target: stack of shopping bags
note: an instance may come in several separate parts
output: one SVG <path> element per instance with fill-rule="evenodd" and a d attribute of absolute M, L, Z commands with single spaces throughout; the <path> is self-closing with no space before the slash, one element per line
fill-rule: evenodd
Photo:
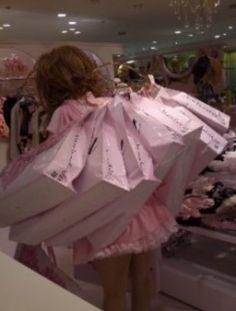
<path fill-rule="evenodd" d="M 227 142 L 222 135 L 228 131 L 230 118 L 223 113 L 182 92 L 162 88 L 154 99 L 131 93 L 129 99 L 117 95 L 106 100 L 106 104 L 88 112 L 82 120 L 76 121 L 60 133 L 49 138 L 46 142 L 12 162 L 0 175 L 0 226 L 11 226 L 10 238 L 15 241 L 31 245 L 36 245 L 42 242 L 52 246 L 71 245 L 79 239 L 91 237 L 93 244 L 98 248 L 103 248 L 114 242 L 142 208 L 151 195 L 175 215 L 178 213 L 186 187 L 224 148 Z M 112 229 L 108 235 L 106 228 L 110 228 L 112 223 Z"/>

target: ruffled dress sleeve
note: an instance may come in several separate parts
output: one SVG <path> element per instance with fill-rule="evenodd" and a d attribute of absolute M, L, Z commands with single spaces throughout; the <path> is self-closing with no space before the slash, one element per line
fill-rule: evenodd
<path fill-rule="evenodd" d="M 47 128 L 48 132 L 52 134 L 56 134 L 61 132 L 71 125 L 74 121 L 78 121 L 82 119 L 92 108 L 84 102 L 77 101 L 73 100 L 68 100 L 61 106 L 57 109 L 55 111 L 53 114 L 49 124 Z"/>

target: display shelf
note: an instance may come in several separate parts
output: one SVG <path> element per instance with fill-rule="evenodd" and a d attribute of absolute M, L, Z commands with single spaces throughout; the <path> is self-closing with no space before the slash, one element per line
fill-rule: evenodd
<path fill-rule="evenodd" d="M 199 227 L 190 227 L 180 226 L 180 228 L 186 231 L 206 237 L 230 243 L 236 245 L 236 233 L 223 233 L 215 230 L 207 229 Z"/>
<path fill-rule="evenodd" d="M 221 311 L 235 311 L 236 301 L 236 284 L 235 279 L 200 265 L 198 265 L 193 262 L 182 259 L 168 258 L 170 259 L 164 259 L 160 268 L 161 274 L 161 291 L 171 297 L 173 297 L 198 309 L 204 311 L 210 311 L 214 310 Z"/>

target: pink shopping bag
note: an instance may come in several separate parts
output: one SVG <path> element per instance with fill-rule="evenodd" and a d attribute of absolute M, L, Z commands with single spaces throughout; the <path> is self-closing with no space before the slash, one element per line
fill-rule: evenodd
<path fill-rule="evenodd" d="M 87 152 L 89 145 L 86 132 L 82 126 L 83 120 L 79 123 L 74 125 L 68 130 L 56 137 L 52 137 L 44 144 L 39 146 L 35 149 L 12 162 L 1 175 L 0 182 L 0 225 L 5 226 L 10 225 L 18 222 L 54 207 L 58 204 L 74 196 L 75 192 L 73 184 L 74 179 L 79 176 L 84 166 L 87 156 Z"/>
<path fill-rule="evenodd" d="M 100 250 L 113 243 L 125 230 L 134 217 L 135 217 L 144 206 L 146 202 L 154 192 L 160 185 L 162 181 L 160 179 L 158 183 L 142 182 L 134 189 L 121 198 L 110 204 L 112 208 L 119 209 L 125 206 L 125 213 L 116 216 L 118 217 L 106 226 L 102 227 L 91 234 L 87 237 L 93 247 L 94 250 Z M 164 141 L 161 136 L 157 135 L 164 132 L 164 125 L 158 127 L 163 131 L 158 133 L 156 130 L 159 123 L 150 116 L 146 114 L 143 114 L 134 107 L 134 109 L 129 109 L 129 107 L 125 106 L 126 114 L 126 128 L 130 129 L 131 121 L 141 139 L 145 132 L 142 132 L 144 122 L 145 124 L 145 129 L 148 134 L 149 141 L 146 140 L 146 145 L 148 150 L 152 150 L 153 159 L 160 159 L 157 166 L 156 175 L 157 175 L 161 172 L 160 176 L 165 180 L 165 176 L 180 156 L 180 152 L 184 147 L 180 138 L 179 143 L 178 149 L 175 145 L 179 136 L 177 134 L 172 136 L 172 142 L 170 138 L 168 146 L 167 140 L 163 146 Z M 173 143 L 176 152 L 167 159 L 165 159 L 164 152 L 165 150 L 167 156 L 171 154 L 167 147 L 173 148 Z M 161 168 L 163 164 L 164 169 Z M 167 127 L 167 133 L 169 134 Z M 151 144 L 151 146 L 147 144 Z"/>
<path fill-rule="evenodd" d="M 222 153 L 227 143 L 226 139 L 211 128 L 205 123 L 184 107 L 176 107 L 177 111 L 197 122 L 204 127 L 203 128 L 198 145 L 196 154 L 191 172 L 191 174 L 189 178 L 189 182 L 195 179 L 202 170 L 207 167 L 210 162 L 215 159 L 216 156 Z"/>
<path fill-rule="evenodd" d="M 156 190 L 156 195 L 167 207 L 175 215 L 179 209 L 184 193 L 185 189 L 187 186 L 194 160 L 197 155 L 197 148 L 202 131 L 202 124 L 200 124 L 193 119 L 180 113 L 174 108 L 166 106 L 161 104 L 157 105 L 153 99 L 141 98 L 136 105 L 142 112 L 160 121 L 181 136 L 185 145 L 185 149 L 176 161 L 174 166 L 171 169 L 160 188 Z"/>
<path fill-rule="evenodd" d="M 230 121 L 230 117 L 224 113 L 215 108 L 210 106 L 199 100 L 185 93 L 165 88 L 161 88 L 156 98 L 157 101 L 162 101 L 164 104 L 174 106 L 182 106 L 186 108 L 197 116 L 202 120 L 209 126 L 213 128 L 213 129 L 221 134 L 225 133 L 229 129 Z"/>
<path fill-rule="evenodd" d="M 155 176 L 162 181 L 172 166 L 175 162 L 177 157 L 183 152 L 184 148 L 182 137 L 170 128 L 166 126 L 159 120 L 151 115 L 146 113 L 142 111 L 135 105 L 131 105 L 127 102 L 123 104 L 126 112 L 126 119 L 131 121 L 136 129 L 139 135 L 141 141 L 144 147 L 150 154 L 153 160 L 155 171 Z"/>
<path fill-rule="evenodd" d="M 95 213 L 104 206 L 118 198 L 129 190 L 129 184 L 126 176 L 126 172 L 122 156 L 120 145 L 113 127 L 104 121 L 107 113 L 107 108 L 103 107 L 94 119 L 89 119 L 84 125 L 85 128 L 92 129 L 92 134 L 86 164 L 83 171 L 73 184 L 77 194 L 72 198 L 59 205 L 51 210 L 13 226 L 11 230 L 10 238 L 16 241 L 29 244 L 37 244 L 52 237 Z"/>
<path fill-rule="evenodd" d="M 123 100 L 117 97 L 109 108 L 109 114 L 106 119 L 106 122 L 115 128 L 117 136 L 119 140 L 126 171 L 127 177 L 130 187 L 130 191 L 126 193 L 114 201 L 106 205 L 95 213 L 46 241 L 47 245 L 67 245 L 73 243 L 81 238 L 86 237 L 94 233 L 95 231 L 106 227 L 116 219 L 121 219 L 121 220 L 111 233 L 103 235 L 102 240 L 103 245 L 109 244 L 112 239 L 120 235 L 124 228 L 130 220 L 130 215 L 135 215 L 148 199 L 152 193 L 161 182 L 161 181 L 154 177 L 154 169 L 152 159 L 141 143 L 137 131 L 130 120 L 125 121 L 125 115 L 123 107 Z M 98 236 L 99 243 L 95 241 L 97 248 L 100 245 L 101 237 Z"/>

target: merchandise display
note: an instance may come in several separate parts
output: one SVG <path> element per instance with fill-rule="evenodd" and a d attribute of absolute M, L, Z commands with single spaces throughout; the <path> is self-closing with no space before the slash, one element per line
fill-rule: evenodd
<path fill-rule="evenodd" d="M 229 139 L 229 141 L 223 153 L 210 163 L 199 178 L 193 183 L 190 186 L 186 191 L 186 196 L 183 203 L 181 212 L 178 217 L 178 222 L 182 225 L 186 225 L 190 226 L 195 225 L 215 229 L 222 231 L 236 232 L 236 225 L 235 220 L 236 216 L 235 211 L 235 198 L 236 191 L 234 183 L 235 183 L 235 140 L 236 136 L 232 135 Z"/>

